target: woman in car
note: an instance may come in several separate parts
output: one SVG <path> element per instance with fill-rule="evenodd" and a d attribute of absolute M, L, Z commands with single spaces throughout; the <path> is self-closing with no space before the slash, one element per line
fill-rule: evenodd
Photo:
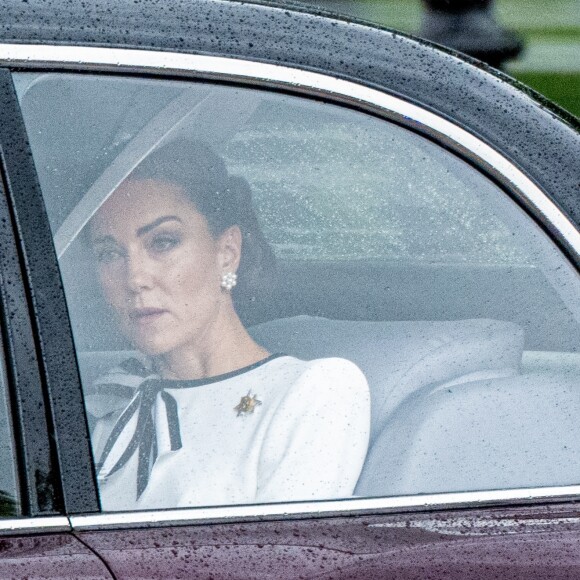
<path fill-rule="evenodd" d="M 122 411 L 99 418 L 93 437 L 102 505 L 105 511 L 334 498 L 351 496 L 366 454 L 370 420 L 368 387 L 364 376 L 352 362 L 336 358 L 303 361 L 280 353 L 270 353 L 251 338 L 236 312 L 235 302 L 255 300 L 258 286 L 270 284 L 273 274 L 273 255 L 261 232 L 252 208 L 250 187 L 244 179 L 228 174 L 224 161 L 205 145 L 181 140 L 165 146 L 149 155 L 101 206 L 89 224 L 89 235 L 103 294 L 116 315 L 121 331 L 144 356 L 143 360 L 130 359 L 97 381 L 98 389 L 130 393 L 130 402 Z"/>

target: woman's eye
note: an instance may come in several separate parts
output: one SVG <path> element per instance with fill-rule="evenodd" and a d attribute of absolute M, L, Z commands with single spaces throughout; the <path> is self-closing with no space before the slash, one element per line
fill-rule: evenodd
<path fill-rule="evenodd" d="M 173 235 L 164 234 L 162 235 L 157 235 L 153 237 L 150 243 L 150 247 L 153 251 L 158 252 L 164 252 L 169 251 L 178 246 L 180 242 L 180 237 Z"/>
<path fill-rule="evenodd" d="M 121 253 L 118 249 L 110 248 L 103 248 L 95 250 L 96 259 L 100 263 L 110 263 L 121 257 Z"/>

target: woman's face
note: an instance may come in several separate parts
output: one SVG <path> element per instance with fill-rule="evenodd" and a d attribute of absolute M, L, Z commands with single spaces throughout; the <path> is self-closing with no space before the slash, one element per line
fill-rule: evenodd
<path fill-rule="evenodd" d="M 206 219 L 187 198 L 179 186 L 156 180 L 129 180 L 122 184 L 101 207 L 91 221 L 90 235 L 98 266 L 98 273 L 105 297 L 118 316 L 123 331 L 138 349 L 150 355 L 166 354 L 181 348 L 199 347 L 199 343 L 210 330 L 212 322 L 217 319 L 220 307 L 229 297 L 220 287 L 222 273 L 229 271 L 235 272 L 239 261 L 239 229 L 234 227 L 215 240 L 210 233 Z"/>

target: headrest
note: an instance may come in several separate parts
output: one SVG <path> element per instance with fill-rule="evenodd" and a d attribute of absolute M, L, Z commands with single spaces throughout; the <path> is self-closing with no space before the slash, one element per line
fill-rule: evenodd
<path fill-rule="evenodd" d="M 280 352 L 308 360 L 326 357 L 342 357 L 352 361 L 359 366 L 368 379 L 371 395 L 371 442 L 396 408 L 408 395 L 426 386 L 514 375 L 518 372 L 523 350 L 523 332 L 517 325 L 507 322 L 484 319 L 452 321 L 410 321 L 382 322 L 333 320 L 307 316 L 298 316 L 290 318 L 273 320 L 250 328 L 250 333 L 257 342 L 272 352 Z"/>

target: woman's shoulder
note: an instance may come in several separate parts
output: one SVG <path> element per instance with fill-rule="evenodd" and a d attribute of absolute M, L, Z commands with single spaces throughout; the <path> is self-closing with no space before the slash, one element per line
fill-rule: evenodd
<path fill-rule="evenodd" d="M 306 360 L 290 356 L 285 357 L 289 364 L 299 367 L 303 372 L 314 373 L 346 374 L 350 377 L 357 376 L 364 378 L 364 375 L 358 366 L 353 362 L 347 359 L 338 357 L 329 357 Z"/>
<path fill-rule="evenodd" d="M 334 425 L 341 431 L 345 430 L 349 431 L 354 430 L 364 439 L 368 434 L 368 428 L 370 421 L 370 395 L 367 380 L 356 364 L 344 358 L 323 358 L 306 361 L 289 357 L 287 361 L 282 361 L 288 368 L 293 367 L 296 372 L 280 373 L 279 377 L 285 374 L 284 384 L 279 383 L 277 391 L 279 397 L 272 416 L 271 429 L 294 432 L 298 429 L 302 431 L 312 429 L 317 432 L 321 425 Z"/>
<path fill-rule="evenodd" d="M 310 397 L 326 393 L 339 393 L 343 397 L 351 393 L 362 393 L 367 394 L 369 389 L 365 375 L 355 363 L 347 359 L 336 357 L 331 357 L 308 360 L 299 359 L 294 357 L 288 356 L 284 362 L 287 367 L 294 367 L 294 390 L 307 389 L 316 389 L 316 392 L 312 391 Z"/>

